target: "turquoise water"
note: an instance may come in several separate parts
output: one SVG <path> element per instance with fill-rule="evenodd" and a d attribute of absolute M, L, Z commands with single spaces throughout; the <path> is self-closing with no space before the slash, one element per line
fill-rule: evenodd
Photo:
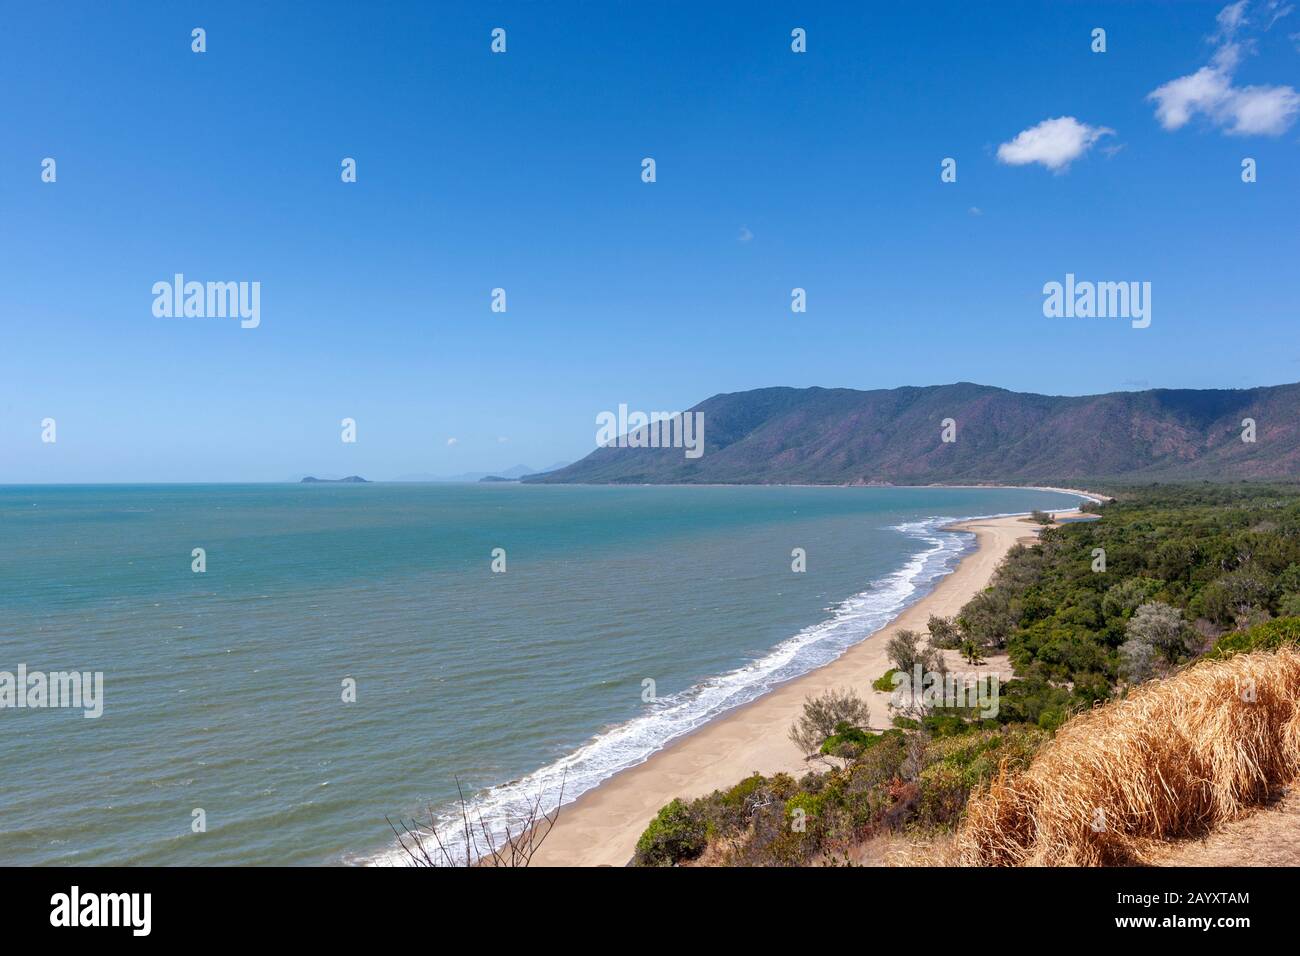
<path fill-rule="evenodd" d="M 0 709 L 0 864 L 316 864 L 391 860 L 392 835 L 385 820 L 446 809 L 459 781 L 493 820 L 528 796 L 556 794 L 563 775 L 567 800 L 711 717 L 835 656 L 882 624 L 952 567 L 973 536 L 939 530 L 951 518 L 1074 506 L 1070 495 L 1019 489 L 720 487 L 377 485 L 12 486 L 0 488 L 0 671 L 103 671 L 103 716 L 92 720 L 71 709 Z M 807 551 L 807 573 L 791 573 L 791 550 Z M 207 572 L 190 570 L 194 548 L 206 549 Z M 506 549 L 506 574 L 490 569 L 494 548 Z M 356 703 L 342 702 L 344 678 L 356 680 Z M 190 832 L 195 808 L 206 813 L 207 832 Z M 657 700 L 642 701 L 646 679 L 654 680 Z"/>

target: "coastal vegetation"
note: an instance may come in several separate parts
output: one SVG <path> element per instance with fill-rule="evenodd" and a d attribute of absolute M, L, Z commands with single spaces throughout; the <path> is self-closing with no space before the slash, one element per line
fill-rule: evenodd
<path fill-rule="evenodd" d="M 1300 487 L 1241 484 L 1115 489 L 1116 501 L 1087 509 L 1099 518 L 1045 528 L 1033 545 L 1014 547 L 991 581 L 953 620 L 931 617 L 927 636 L 900 630 L 887 645 L 895 670 L 943 668 L 937 649 L 959 649 L 964 656 L 1004 654 L 1016 677 L 1002 685 L 996 718 L 953 707 L 895 709 L 890 729 L 871 729 L 851 690 L 809 701 L 795 729 L 800 749 L 821 766 L 802 775 L 751 776 L 731 789 L 667 806 L 641 837 L 634 864 L 793 865 L 861 862 L 861 846 L 877 837 L 899 833 L 916 840 L 947 840 L 965 864 L 1110 864 L 1142 861 L 1146 843 L 1195 833 L 1259 804 L 1300 774 L 1300 500 Z M 875 691 L 892 690 L 893 668 L 872 685 Z"/>
<path fill-rule="evenodd" d="M 824 770 L 814 770 L 799 776 L 754 774 L 729 788 L 692 801 L 674 800 L 660 811 L 637 842 L 635 866 L 667 866 L 699 861 L 714 865 L 799 865 L 852 862 L 855 845 L 874 835 L 909 831 L 948 831 L 957 825 L 971 790 L 994 777 L 1000 767 L 1024 768 L 1047 735 L 1036 727 L 977 729 L 960 722 L 906 730 L 899 728 L 854 737 L 854 756 Z"/>
<path fill-rule="evenodd" d="M 854 733 L 861 734 L 868 717 L 868 708 L 859 696 L 851 691 L 840 691 L 832 690 L 820 696 L 811 698 L 804 703 L 803 714 L 790 731 L 790 739 L 806 756 L 825 751 L 826 746 L 839 736 Z"/>
<path fill-rule="evenodd" d="M 1051 730 L 1070 715 L 1148 679 L 1168 675 L 1213 648 L 1217 642 L 1300 607 L 1300 489 L 1291 486 L 1207 485 L 1120 490 L 1098 519 L 1045 529 L 1032 547 L 1014 547 L 986 590 L 969 602 L 957 618 L 963 635 L 990 650 L 1006 650 L 1017 677 L 1002 688 L 1001 721 L 1030 722 Z"/>

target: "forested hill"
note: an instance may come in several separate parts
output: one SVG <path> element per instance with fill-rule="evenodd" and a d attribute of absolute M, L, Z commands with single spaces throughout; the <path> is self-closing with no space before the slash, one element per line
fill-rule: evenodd
<path fill-rule="evenodd" d="M 778 387 L 715 395 L 690 409 L 703 414 L 704 452 L 689 459 L 682 448 L 601 447 L 569 467 L 524 481 L 556 483 L 740 483 L 915 484 L 969 482 L 1052 483 L 1121 477 L 1132 480 L 1283 478 L 1300 476 L 1300 384 L 1237 390 L 1154 390 L 1071 397 L 1037 395 L 968 383 L 874 390 Z M 1253 436 L 1242 421 L 1253 420 Z"/>

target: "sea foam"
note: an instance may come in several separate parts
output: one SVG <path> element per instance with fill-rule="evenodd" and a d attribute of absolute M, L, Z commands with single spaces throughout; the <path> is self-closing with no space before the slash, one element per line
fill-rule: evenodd
<path fill-rule="evenodd" d="M 570 754 L 519 779 L 489 789 L 467 801 L 470 818 L 475 822 L 481 819 L 499 840 L 507 824 L 515 828 L 540 795 L 542 810 L 553 810 L 563 788 L 563 806 L 622 770 L 641 764 L 668 744 L 723 713 L 758 698 L 780 684 L 835 660 L 851 647 L 872 635 L 933 587 L 974 544 L 974 534 L 944 529 L 959 518 L 933 517 L 892 527 L 923 546 L 900 568 L 869 583 L 864 590 L 826 609 L 828 617 L 778 644 L 763 657 L 646 706 L 644 713 L 597 735 Z M 447 807 L 434 816 L 439 835 L 453 858 L 464 859 L 463 823 L 459 807 Z M 396 844 L 370 857 L 353 860 L 366 865 L 403 865 L 409 863 L 408 855 Z"/>

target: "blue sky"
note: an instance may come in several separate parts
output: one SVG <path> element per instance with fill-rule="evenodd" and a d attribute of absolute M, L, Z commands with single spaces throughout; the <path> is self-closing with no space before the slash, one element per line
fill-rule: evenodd
<path fill-rule="evenodd" d="M 609 409 L 679 410 L 715 393 L 773 385 L 873 388 L 965 380 L 1060 395 L 1148 387 L 1237 387 L 1298 381 L 1299 137 L 1293 87 L 1300 85 L 1300 13 L 1279 0 L 1254 0 L 1223 15 L 1221 3 L 809 4 L 9 4 L 0 36 L 0 482 L 282 480 L 301 473 L 444 474 L 578 458 L 594 446 L 596 413 Z M 1065 277 L 1152 282 L 1152 326 L 1138 330 L 1121 320 L 1043 317 L 1043 284 Z M 261 282 L 261 326 L 247 330 L 227 318 L 155 318 L 151 285 L 180 272 L 188 279 Z M 358 182 L 340 182 L 341 158 L 357 159 Z M 340 442 L 341 418 L 357 420 L 358 442 Z M 807 289 L 808 312 L 789 311 L 794 286 Z M 492 28 L 507 30 L 507 53 L 490 53 Z M 207 29 L 207 53 L 191 52 L 191 28 Z M 1241 183 L 1242 157 L 1257 160 L 1258 182 Z M 489 310 L 492 288 L 506 288 L 508 312 Z M 956 183 L 939 181 L 944 157 L 958 160 Z M 807 30 L 807 53 L 790 51 L 792 28 Z M 1107 52 L 1090 52 L 1092 28 L 1106 29 Z M 657 183 L 641 182 L 641 159 L 656 159 Z M 57 160 L 57 182 L 41 182 L 42 158 Z M 57 420 L 57 443 L 40 442 L 45 417 Z"/>

